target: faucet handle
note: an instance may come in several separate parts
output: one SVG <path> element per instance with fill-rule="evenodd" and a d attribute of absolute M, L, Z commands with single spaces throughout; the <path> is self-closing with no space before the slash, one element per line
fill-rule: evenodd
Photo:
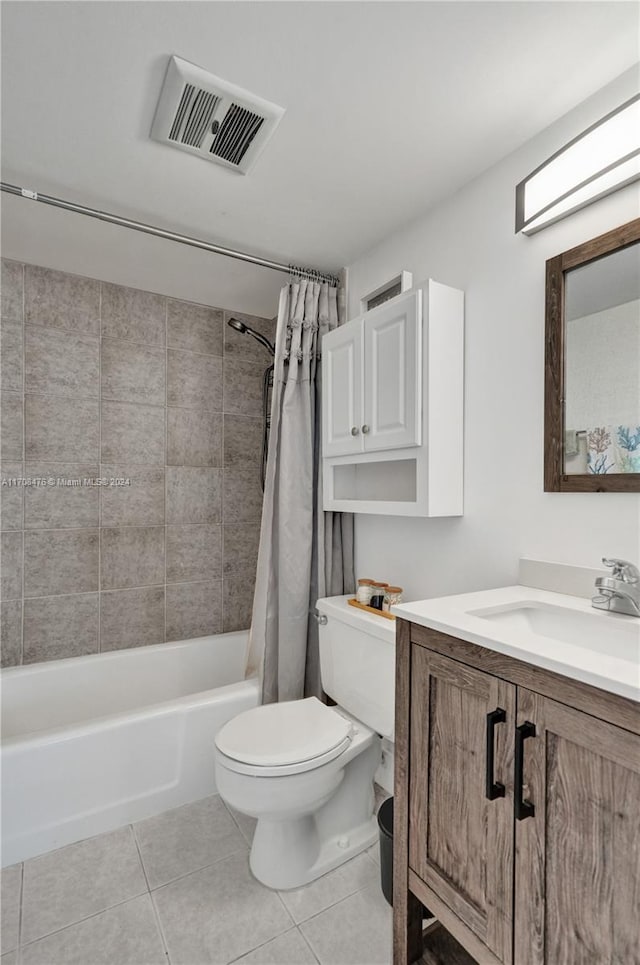
<path fill-rule="evenodd" d="M 634 584 L 640 582 L 640 571 L 632 562 L 614 558 L 602 558 L 603 565 L 613 569 L 612 577 L 623 582 Z"/>

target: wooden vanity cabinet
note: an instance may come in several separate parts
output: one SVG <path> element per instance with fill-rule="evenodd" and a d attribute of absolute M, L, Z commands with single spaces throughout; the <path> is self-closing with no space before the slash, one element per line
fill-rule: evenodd
<path fill-rule="evenodd" d="M 452 936 L 482 965 L 640 965 L 640 708 L 635 703 L 425 628 L 398 620 L 394 885 L 394 965 L 406 965 L 423 955 L 420 902 L 429 907 Z M 608 713 L 614 723 L 593 715 Z"/>

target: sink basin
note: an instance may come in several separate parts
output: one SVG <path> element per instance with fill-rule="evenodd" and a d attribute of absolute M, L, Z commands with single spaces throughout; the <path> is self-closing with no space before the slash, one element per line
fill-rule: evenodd
<path fill-rule="evenodd" d="M 609 614 L 603 619 L 600 614 L 580 612 L 569 608 L 531 601 L 525 601 L 506 605 L 467 610 L 468 614 L 491 622 L 505 631 L 520 634 L 524 632 L 552 639 L 631 662 L 637 666 L 640 661 L 640 622 L 636 618 Z"/>

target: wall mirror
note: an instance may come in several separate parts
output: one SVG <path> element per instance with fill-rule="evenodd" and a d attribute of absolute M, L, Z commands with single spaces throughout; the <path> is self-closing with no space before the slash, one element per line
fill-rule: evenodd
<path fill-rule="evenodd" d="M 545 429 L 545 492 L 640 492 L 640 218 L 546 261 Z"/>

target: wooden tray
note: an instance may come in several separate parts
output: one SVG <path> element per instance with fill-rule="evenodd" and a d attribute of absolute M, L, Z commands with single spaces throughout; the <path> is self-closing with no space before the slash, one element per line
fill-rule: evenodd
<path fill-rule="evenodd" d="M 385 611 L 380 610 L 358 602 L 356 598 L 349 598 L 347 601 L 349 605 L 353 606 L 373 615 L 385 618 L 390 620 L 395 621 L 396 617 L 395 615 Z"/>

